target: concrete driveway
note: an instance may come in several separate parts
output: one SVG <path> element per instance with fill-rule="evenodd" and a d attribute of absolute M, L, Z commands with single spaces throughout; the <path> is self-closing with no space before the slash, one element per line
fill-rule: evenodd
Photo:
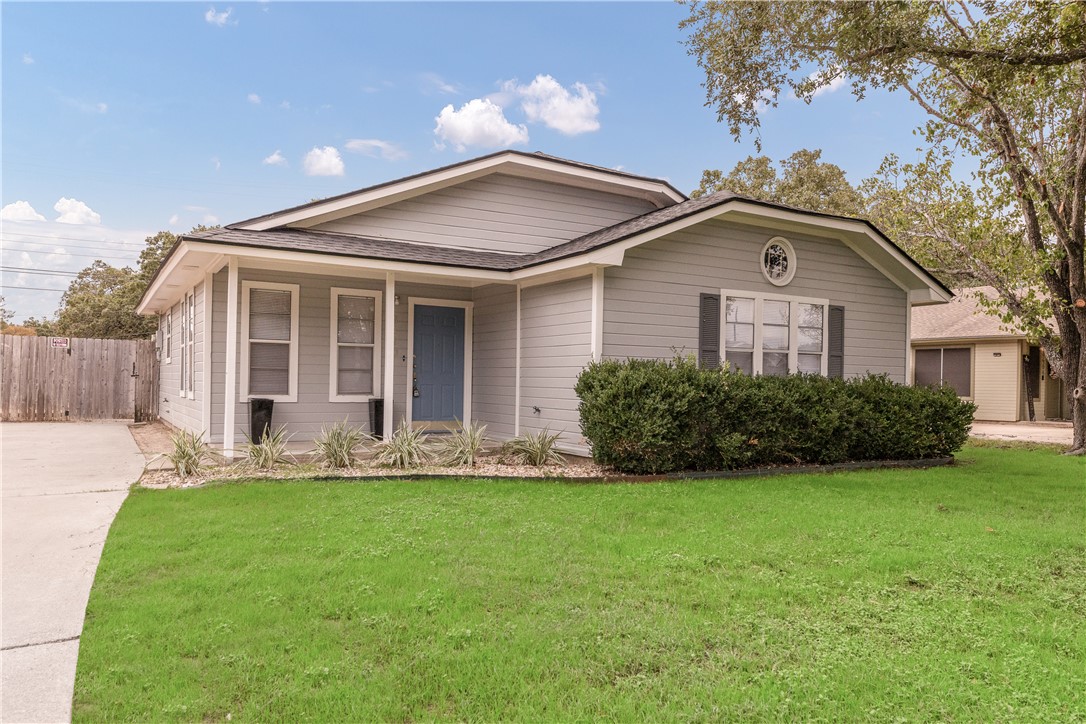
<path fill-rule="evenodd" d="M 969 434 L 975 437 L 1043 443 L 1060 444 L 1070 446 L 1073 439 L 1073 431 L 1071 423 L 1053 422 L 1016 422 L 1012 423 L 996 422 L 974 422 Z"/>
<path fill-rule="evenodd" d="M 5 423 L 0 426 L 0 472 L 2 476 L 2 634 L 0 638 L 0 722 L 54 722 L 70 720 L 78 649 L 89 593 L 106 535 L 131 483 L 139 477 L 145 461 L 123 421 L 92 423 Z"/>

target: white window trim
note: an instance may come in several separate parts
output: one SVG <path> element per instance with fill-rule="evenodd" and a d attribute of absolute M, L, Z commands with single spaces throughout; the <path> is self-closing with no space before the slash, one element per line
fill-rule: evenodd
<path fill-rule="evenodd" d="M 472 357 L 473 337 L 473 318 L 474 302 L 468 301 L 408 297 L 408 312 L 407 355 L 404 386 L 405 392 L 405 423 L 410 428 L 413 424 L 413 375 L 412 362 L 414 355 L 414 329 L 415 307 L 418 305 L 457 308 L 465 308 L 465 340 L 464 359 L 465 363 L 464 376 L 463 425 L 470 425 L 473 419 L 471 406 L 472 396 L 473 361 Z"/>
<path fill-rule="evenodd" d="M 194 378 L 195 372 L 195 288 L 189 290 L 183 295 L 181 303 L 181 341 L 180 348 L 179 393 L 182 399 L 196 399 Z"/>
<path fill-rule="evenodd" d="M 765 279 L 775 286 L 783 287 L 790 283 L 793 279 L 795 275 L 797 266 L 797 258 L 795 250 L 792 244 L 783 237 L 777 236 L 768 240 L 762 249 L 758 260 L 759 266 Z M 786 251 L 788 258 L 788 268 L 785 277 L 781 279 L 774 279 L 768 273 L 765 266 L 765 254 L 769 247 L 774 244 L 778 244 Z"/>
<path fill-rule="evenodd" d="M 257 397 L 278 402 L 297 402 L 299 334 L 299 316 L 300 286 L 296 284 L 289 284 L 246 280 L 242 282 L 241 328 L 240 382 L 241 400 L 246 401 Z M 249 390 L 249 359 L 250 355 L 249 320 L 250 292 L 253 289 L 276 291 L 287 291 L 291 293 L 291 337 L 289 345 L 288 395 L 252 395 Z"/>
<path fill-rule="evenodd" d="M 362 402 L 381 397 L 383 388 L 382 365 L 382 329 L 383 325 L 382 304 L 382 292 L 376 290 L 332 287 L 330 291 L 329 361 L 329 402 Z M 364 395 L 341 395 L 337 393 L 338 363 L 338 301 L 340 296 L 368 297 L 374 299 L 375 319 L 374 318 L 373 369 L 372 394 Z"/>
<path fill-rule="evenodd" d="M 796 374 L 798 370 L 799 344 L 798 304 L 820 305 L 823 309 L 822 324 L 823 337 L 821 357 L 820 374 L 825 377 L 828 373 L 828 324 L 829 300 L 788 295 L 759 293 L 736 290 L 721 289 L 720 319 L 720 352 L 722 365 L 726 360 L 727 324 L 727 297 L 754 299 L 754 332 L 752 370 L 753 375 L 762 375 L 762 302 L 767 301 L 789 301 L 789 333 L 788 370 L 789 374 Z"/>
<path fill-rule="evenodd" d="M 171 306 L 165 315 L 163 339 L 163 357 L 166 364 L 172 364 L 172 329 L 173 307 Z"/>

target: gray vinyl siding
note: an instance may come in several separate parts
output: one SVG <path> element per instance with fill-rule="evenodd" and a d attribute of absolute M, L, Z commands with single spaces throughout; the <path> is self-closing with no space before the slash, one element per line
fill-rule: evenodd
<path fill-rule="evenodd" d="M 204 283 L 195 286 L 195 322 L 194 399 L 182 396 L 180 388 L 181 370 L 181 301 L 176 302 L 169 312 L 173 315 L 173 328 L 171 358 L 167 364 L 164 349 L 160 354 L 160 388 L 159 417 L 176 428 L 201 433 L 204 429 L 202 409 L 204 369 L 203 360 L 204 330 Z M 160 330 L 165 330 L 165 315 L 159 317 Z"/>
<path fill-rule="evenodd" d="M 907 297 L 904 291 L 839 241 L 791 233 L 779 234 L 769 230 L 714 220 L 674 233 L 627 251 L 622 267 L 606 268 L 604 287 L 604 355 L 613 358 L 670 358 L 677 352 L 698 354 L 699 294 L 742 291 L 828 299 L 829 304 L 845 306 L 844 369 L 846 377 L 872 372 L 885 373 L 898 382 L 905 382 Z M 783 288 L 770 284 L 761 273 L 759 254 L 767 240 L 778 234 L 788 239 L 796 250 L 797 264 L 795 278 Z"/>
<path fill-rule="evenodd" d="M 501 174 L 480 178 L 356 215 L 319 224 L 314 229 L 371 237 L 386 238 L 450 247 L 514 253 L 529 253 L 539 251 L 655 209 L 651 203 L 642 199 Z"/>
<path fill-rule="evenodd" d="M 514 436 L 515 377 L 516 373 L 516 287 L 509 285 L 488 285 L 474 290 L 473 376 L 472 395 L 472 418 L 488 426 L 487 435 L 494 439 L 505 440 Z"/>
<path fill-rule="evenodd" d="M 379 280 L 241 269 L 238 282 L 257 281 L 299 284 L 299 340 L 297 402 L 274 402 L 273 426 L 285 425 L 293 443 L 302 443 L 314 440 L 322 428 L 344 419 L 369 430 L 369 403 L 365 401 L 347 402 L 329 401 L 330 310 L 332 287 L 351 288 L 384 291 L 384 281 Z M 411 283 L 397 283 L 396 295 L 401 301 L 382 299 L 382 304 L 395 303 L 394 388 L 394 425 L 398 426 L 405 415 L 409 381 L 407 360 L 408 299 L 412 297 L 443 299 L 470 300 L 472 289 Z M 227 274 L 225 269 L 215 276 L 213 331 L 214 394 L 212 400 L 212 441 L 221 444 L 223 440 L 226 334 Z M 245 390 L 239 389 L 235 409 L 236 443 L 240 444 L 249 427 Z M 242 345 L 241 326 L 239 319 L 238 385 L 241 384 Z M 375 387 L 380 391 L 384 372 Z M 384 333 L 381 345 L 387 344 L 388 336 Z M 379 315 L 382 325 L 384 318 L 382 308 Z M 239 287 L 239 314 L 242 307 Z M 387 399 L 387 391 L 380 394 Z"/>
<path fill-rule="evenodd" d="M 521 402 L 520 411 L 521 433 L 538 431 L 546 427 L 552 432 L 562 432 L 561 442 L 565 450 L 587 455 L 588 451 L 580 430 L 577 397 L 573 389 L 579 372 L 591 361 L 591 275 L 566 281 L 524 288 L 521 293 Z"/>

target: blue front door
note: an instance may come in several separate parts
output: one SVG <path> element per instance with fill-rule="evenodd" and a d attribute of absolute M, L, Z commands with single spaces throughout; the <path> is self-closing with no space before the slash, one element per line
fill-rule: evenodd
<path fill-rule="evenodd" d="M 465 363 L 465 308 L 415 305 L 414 312 L 412 419 L 417 422 L 445 422 L 463 418 Z"/>

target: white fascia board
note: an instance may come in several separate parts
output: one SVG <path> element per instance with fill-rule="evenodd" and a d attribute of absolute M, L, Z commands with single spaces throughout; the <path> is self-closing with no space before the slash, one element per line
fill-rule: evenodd
<path fill-rule="evenodd" d="M 160 271 L 150 287 L 145 292 L 136 310 L 137 315 L 146 316 L 157 314 L 164 305 L 172 305 L 175 297 L 179 298 L 180 294 L 165 294 L 167 281 L 181 265 L 187 249 L 188 242 L 182 240 L 179 247 Z"/>
<path fill-rule="evenodd" d="M 686 200 L 683 196 L 667 186 L 653 181 L 615 176 L 602 171 L 579 167 L 543 158 L 527 157 L 520 155 L 498 155 L 461 166 L 434 172 L 370 190 L 365 190 L 323 203 L 277 214 L 235 227 L 247 230 L 264 230 L 286 226 L 306 228 L 328 221 L 363 212 L 487 175 L 502 172 L 535 178 L 576 179 L 584 186 L 641 197 L 654 203 L 658 208 Z"/>

